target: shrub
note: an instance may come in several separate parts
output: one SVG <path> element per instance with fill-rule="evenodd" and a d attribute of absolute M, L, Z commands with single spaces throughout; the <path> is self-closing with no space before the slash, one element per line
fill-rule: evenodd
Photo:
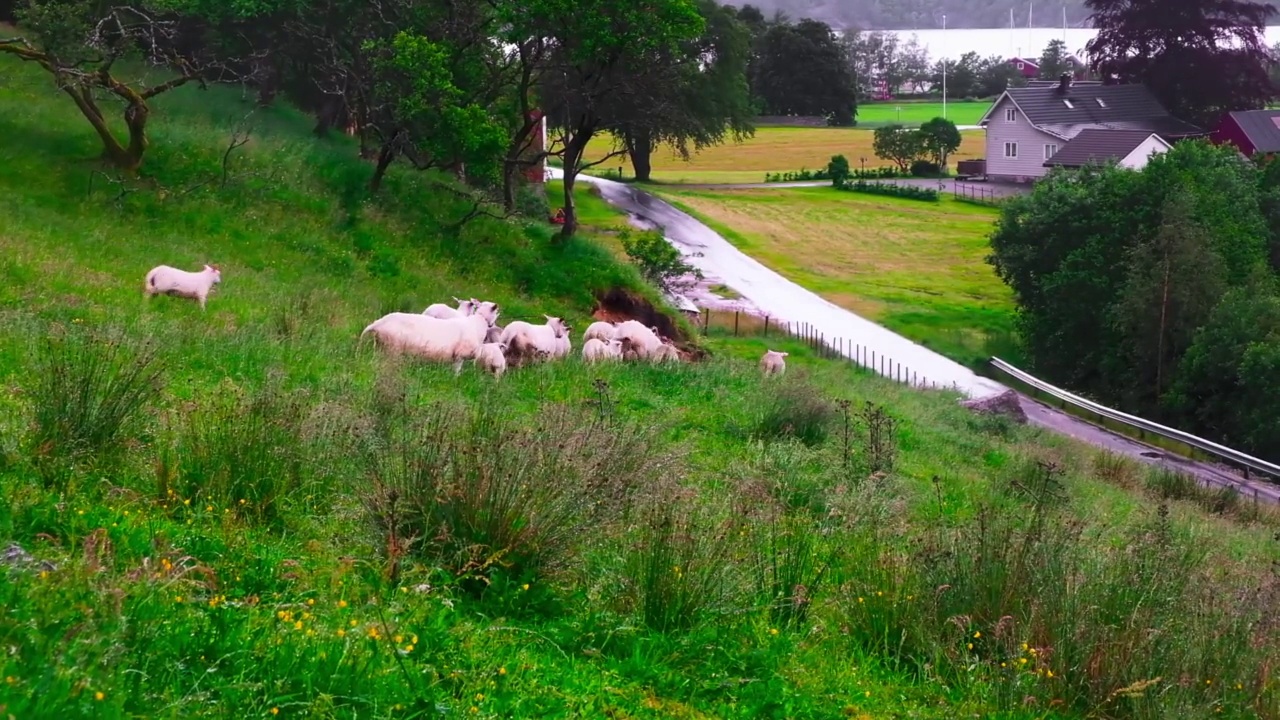
<path fill-rule="evenodd" d="M 769 440 L 783 438 L 794 438 L 809 446 L 818 445 L 824 441 L 836 416 L 836 408 L 813 387 L 803 382 L 787 382 L 776 386 L 771 397 L 766 400 L 764 410 L 757 422 L 752 434 L 756 439 Z"/>
<path fill-rule="evenodd" d="M 842 155 L 834 155 L 828 165 L 827 174 L 832 181 L 834 185 L 839 186 L 844 184 L 850 176 L 850 168 L 848 160 Z"/>
<path fill-rule="evenodd" d="M 930 202 L 939 202 L 940 196 L 937 190 L 907 185 L 899 185 L 870 182 L 859 180 L 852 183 L 847 183 L 840 188 L 852 192 L 881 195 Z"/>
<path fill-rule="evenodd" d="M 832 179 L 828 170 L 824 169 L 813 171 L 806 169 L 802 169 L 799 171 L 776 173 L 766 173 L 765 178 L 765 182 L 795 182 L 814 181 Z"/>
<path fill-rule="evenodd" d="M 661 230 L 638 231 L 627 227 L 619 232 L 618 237 L 627 255 L 640 271 L 643 277 L 656 286 L 668 292 L 677 292 L 687 284 L 687 278 L 691 277 L 700 280 L 703 276 L 699 270 L 686 262 L 679 249 L 665 239 Z"/>
<path fill-rule="evenodd" d="M 915 177 L 935 177 L 939 175 L 941 171 L 939 166 L 936 162 L 928 160 L 921 159 L 913 162 L 910 168 L 910 174 Z"/>
<path fill-rule="evenodd" d="M 157 491 L 162 499 L 176 496 L 197 505 L 206 504 L 227 510 L 244 520 L 278 526 L 284 501 L 307 489 L 308 457 L 304 442 L 303 427 L 309 407 L 307 396 L 273 382 L 261 388 L 242 390 L 226 385 L 206 401 L 177 410 L 170 418 L 169 438 L 157 468 Z"/>
<path fill-rule="evenodd" d="M 857 179 L 890 179 L 904 176 L 897 168 L 888 166 L 874 168 L 853 170 L 851 176 Z"/>
<path fill-rule="evenodd" d="M 387 551 L 391 577 L 398 577 L 398 557 L 410 553 L 428 558 L 478 589 L 500 572 L 508 578 L 529 578 L 563 569 L 573 559 L 578 542 L 600 521 L 610 518 L 629 502 L 632 489 L 650 481 L 650 469 L 661 459 L 651 445 L 651 435 L 638 427 L 615 428 L 595 421 L 587 414 L 560 408 L 544 410 L 537 425 L 523 428 L 493 409 L 464 410 L 438 406 L 421 413 L 408 408 L 394 411 L 395 420 L 383 422 L 366 455 L 373 489 L 366 496 L 365 505 Z"/>
<path fill-rule="evenodd" d="M 540 222 L 544 222 L 551 216 L 550 205 L 546 195 L 545 186 L 533 183 L 521 183 L 517 186 L 516 195 L 516 211 L 523 217 Z"/>
<path fill-rule="evenodd" d="M 130 346 L 122 340 L 88 333 L 73 333 L 68 335 L 45 338 L 32 374 L 33 422 L 31 454 L 47 482 L 52 482 L 73 463 L 85 458 L 105 460 L 121 449 L 148 401 L 154 400 L 161 386 L 161 365 L 152 346 Z"/>

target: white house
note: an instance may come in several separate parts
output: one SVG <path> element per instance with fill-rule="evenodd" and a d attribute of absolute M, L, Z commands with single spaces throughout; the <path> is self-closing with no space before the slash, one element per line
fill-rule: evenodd
<path fill-rule="evenodd" d="M 1169 150 L 1171 146 L 1157 134 L 1144 130 L 1113 130 L 1085 129 L 1069 141 L 1048 160 L 1044 162 L 1046 168 L 1058 167 L 1077 168 L 1093 164 L 1099 165 L 1114 162 L 1122 167 L 1141 171 L 1152 156 Z"/>
<path fill-rule="evenodd" d="M 1204 135 L 1203 131 L 1170 115 L 1143 85 L 1106 85 L 1072 81 L 1068 75 L 1055 82 L 1034 82 L 1023 88 L 1010 88 L 1000 95 L 979 122 L 986 132 L 986 175 L 993 180 L 1031 181 L 1047 174 L 1052 160 L 1086 130 L 1092 131 L 1076 150 L 1086 158 L 1096 156 L 1099 163 L 1110 159 L 1144 164 L 1151 154 L 1168 150 L 1170 142 L 1183 138 Z M 1103 134 L 1112 132 L 1125 133 L 1113 137 Z M 1138 132 L 1143 133 L 1140 140 L 1134 141 Z"/>

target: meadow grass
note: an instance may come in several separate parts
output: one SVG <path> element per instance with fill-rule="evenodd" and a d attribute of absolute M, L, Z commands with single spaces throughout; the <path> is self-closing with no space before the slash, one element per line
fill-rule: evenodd
<path fill-rule="evenodd" d="M 363 191 L 370 170 L 348 143 L 313 140 L 306 120 L 285 109 L 267 111 L 225 188 L 219 179 L 228 126 L 246 112 L 236 92 L 183 92 L 158 102 L 148 174 L 125 195 L 87 188 L 94 141 L 72 108 L 36 72 L 21 68 L 0 87 L 0 122 L 7 137 L 32 138 L 0 149 L 0 546 L 0 714 L 17 717 L 428 717 L 831 718 L 1278 717 L 1280 709 L 1270 665 L 1280 646 L 1269 612 L 1280 596 L 1271 566 L 1280 556 L 1268 528 L 1179 499 L 1157 507 L 1144 482 L 1058 437 L 967 413 L 949 392 L 916 392 L 774 337 L 768 344 L 790 352 L 788 374 L 766 384 L 755 367 L 766 340 L 706 337 L 713 359 L 698 364 L 586 366 L 574 359 L 512 371 L 502 379 L 383 355 L 355 341 L 362 325 L 388 309 L 412 309 L 457 293 L 496 299 L 514 316 L 550 311 L 585 320 L 599 287 L 635 283 L 635 274 L 592 240 L 557 245 L 546 227 L 483 221 L 454 231 L 451 221 L 465 211 L 444 179 L 396 170 L 381 198 Z M 208 257 L 223 263 L 224 282 L 203 313 L 189 300 L 141 298 L 141 278 L 153 263 L 193 264 Z M 52 485 L 40 473 L 40 451 L 66 460 Z M 101 383 L 51 382 L 40 375 L 50 367 L 71 378 L 106 377 Z M 871 408 L 894 419 L 876 432 Z"/>
<path fill-rule="evenodd" d="M 663 190 L 660 194 L 704 220 L 738 248 L 793 281 L 850 310 L 966 364 L 985 363 L 995 349 L 1009 355 L 1014 311 L 1011 295 L 984 260 L 989 251 L 987 238 L 996 214 L 991 209 L 946 199 L 936 204 L 839 192 L 829 188 L 791 188 L 760 190 Z"/>
<path fill-rule="evenodd" d="M 652 157 L 652 180 L 657 183 L 688 184 L 763 183 L 766 173 L 778 173 L 825 168 L 833 155 L 843 154 L 854 168 L 887 166 L 893 163 L 877 158 L 872 150 L 873 132 L 867 129 L 839 128 L 761 127 L 750 137 L 739 143 L 731 142 L 705 149 L 685 161 L 662 147 Z M 950 163 L 965 159 L 985 157 L 984 134 L 979 131 L 964 131 L 961 148 L 951 156 Z M 612 137 L 603 136 L 593 139 L 587 150 L 588 159 L 601 157 L 613 147 Z M 622 157 L 599 167 L 613 169 L 624 166 L 624 178 L 635 177 L 627 158 Z"/>
<path fill-rule="evenodd" d="M 918 126 L 934 118 L 943 117 L 943 107 L 941 101 L 891 101 L 862 103 L 858 106 L 856 119 L 859 127 L 874 127 L 896 123 L 908 126 Z M 945 117 L 960 126 L 976 125 L 991 106 L 990 101 L 976 101 L 955 100 L 947 102 Z"/>

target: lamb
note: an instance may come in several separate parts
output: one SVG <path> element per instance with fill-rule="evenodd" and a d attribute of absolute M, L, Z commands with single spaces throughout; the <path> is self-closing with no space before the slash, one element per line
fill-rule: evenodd
<path fill-rule="evenodd" d="M 648 358 L 663 344 L 654 329 L 647 327 L 635 320 L 629 320 L 618 325 L 615 339 L 623 342 L 624 359 Z"/>
<path fill-rule="evenodd" d="M 506 346 L 500 343 L 492 342 L 485 342 L 475 354 L 475 365 L 485 371 L 492 373 L 496 378 L 500 378 L 505 371 L 507 365 L 505 356 Z"/>
<path fill-rule="evenodd" d="M 761 357 L 760 366 L 763 375 L 768 376 L 781 375 L 785 372 L 786 366 L 784 358 L 790 353 L 769 350 Z"/>
<path fill-rule="evenodd" d="M 550 357 L 559 359 L 568 357 L 572 351 L 571 334 L 566 327 L 566 332 L 564 336 L 556 339 L 554 347 Z"/>
<path fill-rule="evenodd" d="M 608 342 L 615 339 L 617 332 L 617 324 L 609 322 L 599 321 L 591 324 L 583 334 L 583 338 L 584 342 L 592 339 L 598 339 L 607 343 Z"/>
<path fill-rule="evenodd" d="M 606 342 L 598 338 L 592 338 L 585 341 L 582 351 L 583 362 L 590 363 L 618 360 L 622 358 L 622 341 L 613 340 Z"/>
<path fill-rule="evenodd" d="M 220 283 L 221 276 L 219 266 L 206 264 L 201 272 L 193 273 L 163 265 L 153 268 L 146 276 L 144 287 L 144 296 L 149 299 L 152 295 L 161 294 L 198 300 L 201 310 L 205 309 L 207 298 L 214 286 Z"/>
<path fill-rule="evenodd" d="M 504 328 L 497 325 L 491 325 L 486 332 L 484 340 L 484 344 L 497 343 L 500 341 Z"/>
<path fill-rule="evenodd" d="M 499 341 L 507 346 L 510 357 L 518 367 L 526 360 L 536 357 L 559 357 L 569 352 L 569 346 L 566 342 L 570 328 L 561 319 L 546 315 L 547 324 L 536 325 L 523 321 L 515 321 L 506 326 Z"/>
<path fill-rule="evenodd" d="M 371 333 L 378 344 L 387 350 L 412 354 L 437 362 L 453 362 L 455 375 L 460 373 L 465 359 L 474 357 L 482 345 L 488 329 L 488 322 L 480 315 L 448 319 L 439 319 L 418 314 L 398 313 L 388 314 L 366 327 L 361 334 L 361 338 Z"/>
<path fill-rule="evenodd" d="M 429 306 L 423 311 L 423 315 L 440 319 L 448 319 L 467 316 L 472 314 L 475 308 L 473 300 L 463 300 L 453 297 L 453 300 L 458 304 L 457 309 L 442 303 L 436 303 Z"/>
<path fill-rule="evenodd" d="M 656 364 L 674 362 L 680 362 L 680 356 L 678 351 L 672 344 L 663 344 L 650 355 L 650 359 L 652 363 Z"/>

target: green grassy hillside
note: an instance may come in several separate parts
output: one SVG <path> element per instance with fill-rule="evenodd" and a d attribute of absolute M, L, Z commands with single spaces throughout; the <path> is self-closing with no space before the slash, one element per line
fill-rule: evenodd
<path fill-rule="evenodd" d="M 0 717 L 371 717 L 800 718 L 1276 717 L 1278 691 L 1268 669 L 1279 643 L 1267 616 L 1277 591 L 1272 516 L 1219 497 L 1208 515 L 1185 484 L 1008 423 L 969 415 L 950 393 L 916 393 L 791 346 L 786 379 L 764 384 L 753 365 L 765 341 L 709 337 L 712 360 L 673 367 L 586 367 L 575 360 L 514 371 L 498 382 L 476 372 L 388 359 L 355 339 L 379 314 L 465 294 L 500 301 L 508 319 L 561 313 L 581 329 L 601 289 L 643 292 L 635 273 L 590 239 L 556 245 L 545 227 L 484 219 L 451 228 L 470 208 L 442 178 L 396 171 L 378 198 L 363 191 L 370 171 L 349 141 L 311 138 L 307 119 L 285 108 L 253 112 L 251 141 L 222 161 L 235 126 L 250 110 L 236 91 L 185 89 L 160 99 L 143 179 L 120 186 L 95 173 L 95 139 L 68 102 L 35 70 L 5 63 L 0 72 L 0 504 Z M 142 298 L 142 278 L 153 264 L 192 265 L 219 262 L 224 280 L 204 313 L 187 301 Z"/>

